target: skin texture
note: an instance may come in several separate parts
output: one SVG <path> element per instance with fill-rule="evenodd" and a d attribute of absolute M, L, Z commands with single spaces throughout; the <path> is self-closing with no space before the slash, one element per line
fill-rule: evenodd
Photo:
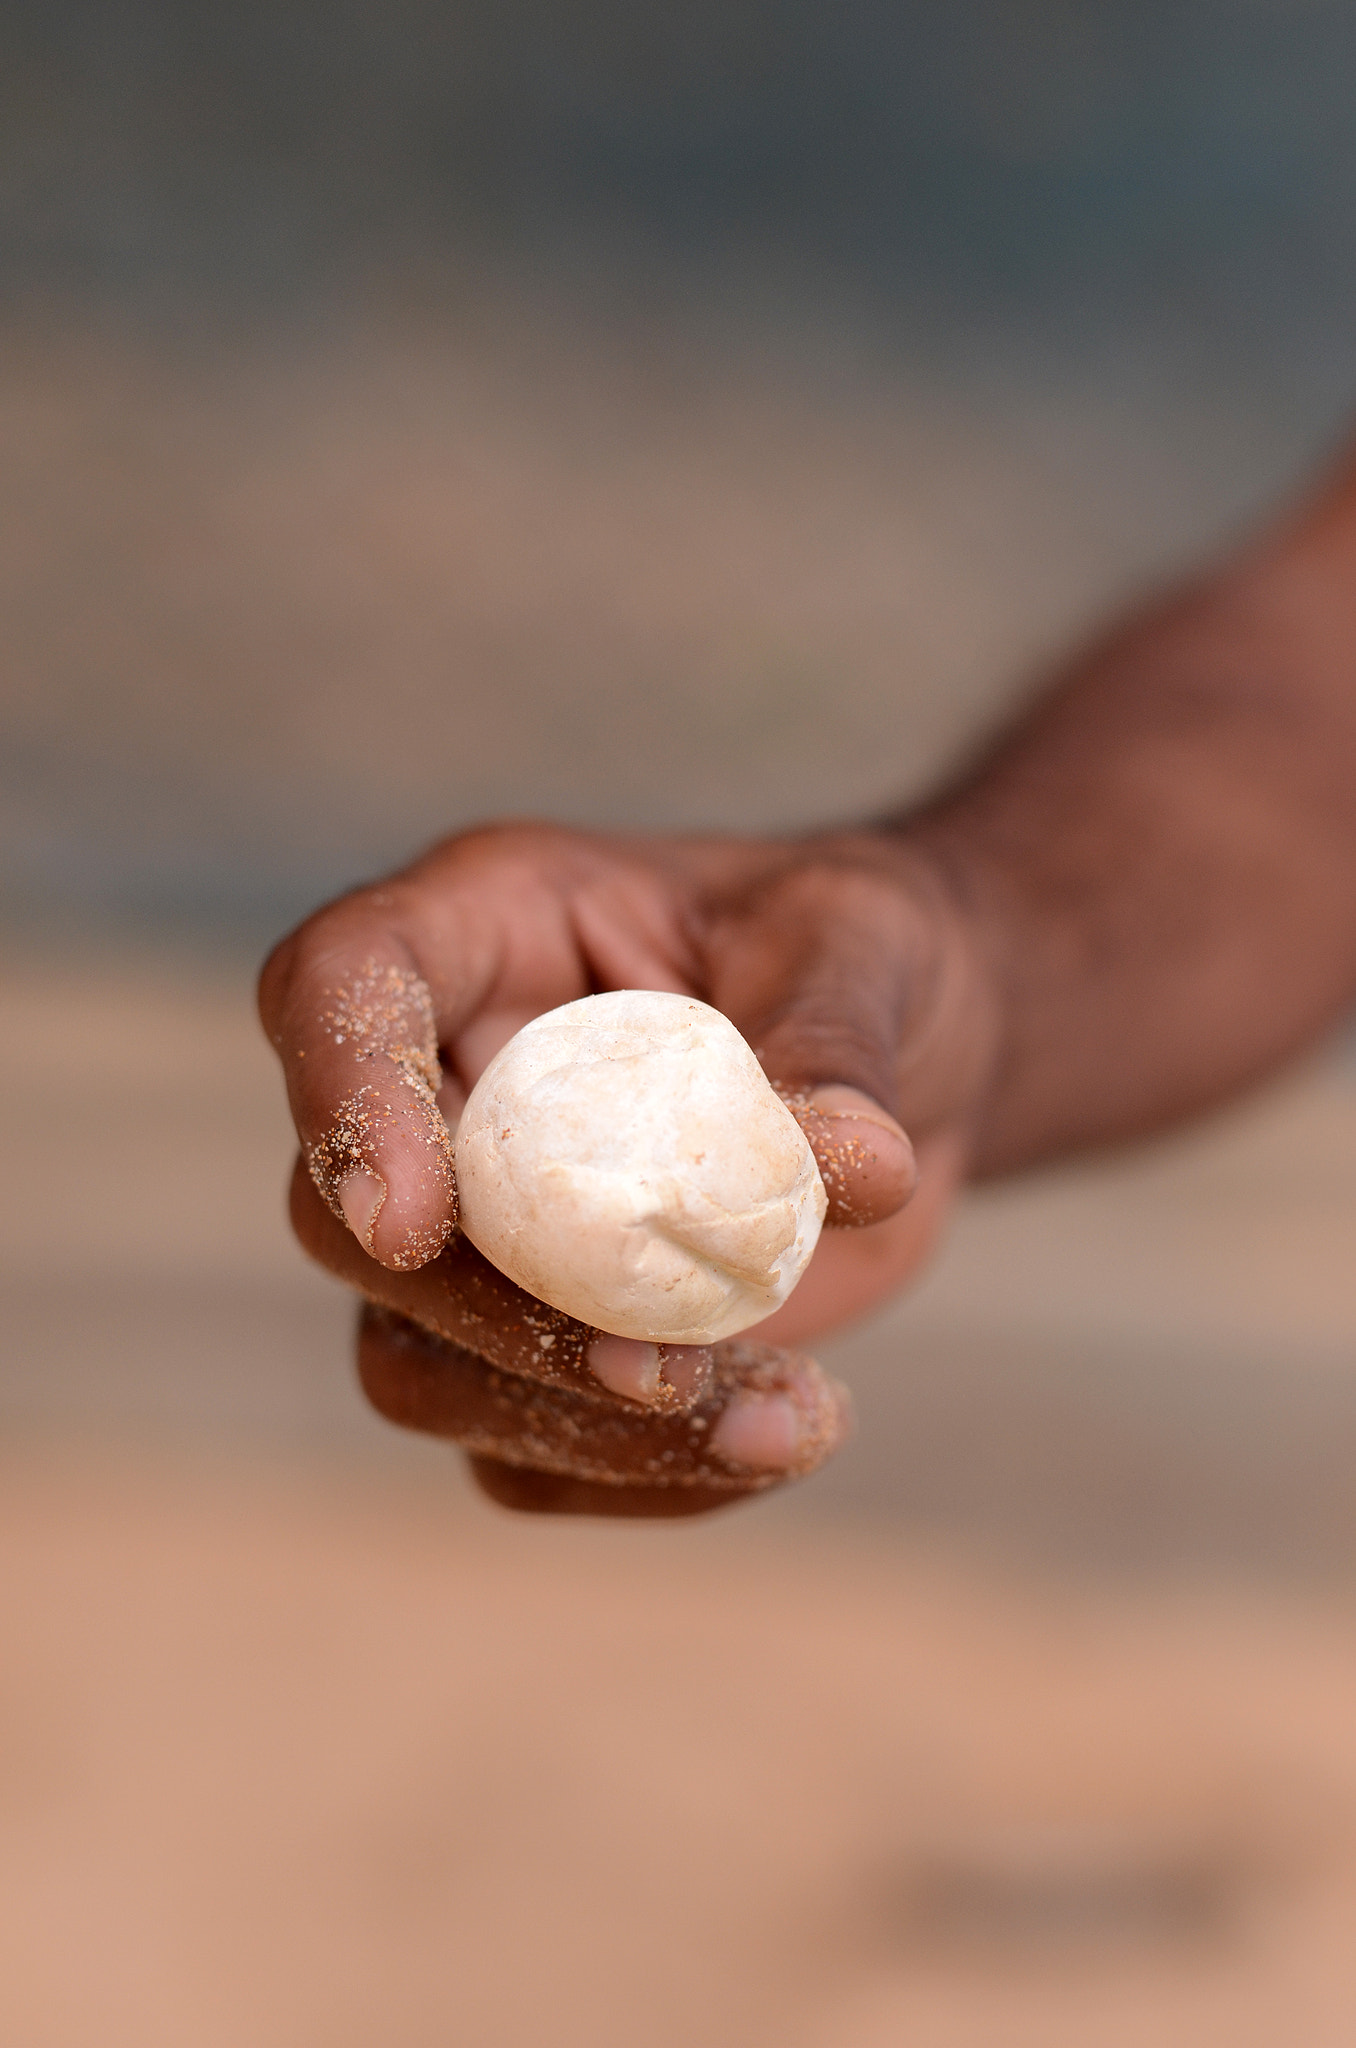
<path fill-rule="evenodd" d="M 363 1383 L 383 1413 L 468 1444 L 477 1477 L 494 1499 L 532 1511 L 686 1514 L 814 1469 L 847 1428 L 847 1402 L 802 1359 L 734 1349 L 726 1357 L 589 1352 L 597 1335 L 518 1294 L 455 1234 L 455 1189 L 435 1103 L 452 1122 L 485 1063 L 530 1016 L 599 989 L 638 987 L 698 995 L 733 1019 L 803 1123 L 830 1192 L 828 1227 L 799 1290 L 752 1338 L 790 1348 L 876 1307 L 924 1263 L 962 1181 L 1152 1131 L 1241 1089 L 1329 1027 L 1356 994 L 1356 463 L 1348 461 L 1301 511 L 1081 655 L 955 785 L 923 808 L 864 830 L 794 839 L 648 838 L 577 833 L 537 823 L 498 825 L 443 842 L 401 873 L 325 908 L 276 948 L 261 977 L 261 1016 L 284 1065 L 304 1162 L 293 1188 L 293 1219 L 304 1246 L 374 1303 L 360 1337 Z M 651 1450 L 663 1429 L 688 1429 L 681 1480 Z M 690 1458 L 692 1415 L 707 1435 L 700 1471 Z"/>

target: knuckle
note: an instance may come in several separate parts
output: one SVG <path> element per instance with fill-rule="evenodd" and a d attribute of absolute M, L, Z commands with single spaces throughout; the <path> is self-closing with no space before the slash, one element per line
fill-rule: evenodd
<path fill-rule="evenodd" d="M 860 1089 L 892 1113 L 896 1113 L 898 1036 L 883 1018 L 878 1026 L 809 1002 L 790 1011 L 763 1034 L 759 1052 L 767 1068 L 781 1080 L 796 1085 L 839 1083 Z"/>
<path fill-rule="evenodd" d="M 439 843 L 407 872 L 411 883 L 480 891 L 484 901 L 527 903 L 544 895 L 556 896 L 596 867 L 601 843 L 596 835 L 536 819 L 492 820 Z"/>
<path fill-rule="evenodd" d="M 876 938 L 896 932 L 904 933 L 916 920 L 916 911 L 896 878 L 859 864 L 821 857 L 769 882 L 763 907 L 774 916 L 814 929 L 831 928 L 835 938 L 852 929 L 864 931 Z"/>
<path fill-rule="evenodd" d="M 307 918 L 283 944 L 288 950 L 287 988 L 289 992 L 305 987 L 329 973 L 339 964 L 352 958 L 357 927 L 362 929 L 369 943 L 373 937 L 370 910 L 364 907 L 362 894 L 358 893 L 325 906 Z"/>
<path fill-rule="evenodd" d="M 793 1050 L 800 1059 L 821 1063 L 848 1062 L 857 1066 L 879 1061 L 882 1055 L 881 1032 L 869 1021 L 831 1005 L 827 998 L 809 995 L 800 1000 L 792 999 L 763 1033 L 764 1041 L 773 1049 L 786 1052 Z"/>
<path fill-rule="evenodd" d="M 545 820 L 529 818 L 512 818 L 487 821 L 442 841 L 433 849 L 430 858 L 440 863 L 477 868 L 509 862 L 536 866 L 578 843 L 583 835 Z"/>

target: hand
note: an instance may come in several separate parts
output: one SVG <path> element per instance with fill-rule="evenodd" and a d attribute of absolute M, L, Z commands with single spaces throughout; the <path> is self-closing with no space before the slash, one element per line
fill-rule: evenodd
<path fill-rule="evenodd" d="M 400 874 L 321 910 L 274 951 L 261 978 L 261 1015 L 283 1062 L 304 1160 L 293 1183 L 293 1221 L 305 1249 L 379 1305 L 363 1318 L 359 1363 L 370 1398 L 393 1419 L 451 1436 L 471 1448 L 480 1483 L 512 1505 L 631 1513 L 692 1511 L 811 1469 L 830 1453 L 846 1426 L 845 1399 L 809 1359 L 778 1351 L 861 1315 L 897 1288 L 926 1258 L 965 1165 L 969 1131 L 994 1063 L 994 1001 L 964 918 L 936 868 L 887 831 L 787 841 L 625 838 L 507 825 L 448 840 Z M 649 1346 L 598 1335 L 521 1293 L 455 1233 L 456 1197 L 448 1131 L 488 1059 L 533 1015 L 603 988 L 665 989 L 706 999 L 735 1021 L 804 1126 L 829 1190 L 828 1226 L 805 1279 L 785 1306 L 740 1342 L 714 1349 Z"/>

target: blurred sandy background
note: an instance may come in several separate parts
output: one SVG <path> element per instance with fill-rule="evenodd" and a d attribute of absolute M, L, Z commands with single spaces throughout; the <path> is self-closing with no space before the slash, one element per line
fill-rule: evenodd
<path fill-rule="evenodd" d="M 0 2035 L 23 2048 L 599 2044 L 943 2048 L 1347 2044 L 1355 2033 L 1356 1067 L 1342 1044 L 1203 1131 L 974 1198 L 925 1286 L 831 1354 L 858 1392 L 862 1432 L 835 1470 L 795 1494 L 697 1529 L 518 1526 L 468 1494 L 450 1454 L 379 1424 L 351 1383 L 348 1303 L 291 1250 L 279 1214 L 289 1147 L 279 1090 L 249 1013 L 252 966 L 269 939 L 326 893 L 474 817 L 508 809 L 612 823 L 773 826 L 856 816 L 925 785 L 1089 623 L 1245 525 L 1331 446 L 1352 405 L 1355 17 L 1336 4 L 739 6 L 642 13 L 609 5 L 177 7 L 9 9 L 0 91 L 0 688 L 4 1345 L 0 1360 Z"/>

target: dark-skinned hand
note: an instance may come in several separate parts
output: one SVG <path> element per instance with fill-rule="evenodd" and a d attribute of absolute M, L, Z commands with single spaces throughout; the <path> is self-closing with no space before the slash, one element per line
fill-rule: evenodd
<path fill-rule="evenodd" d="M 324 908 L 279 945 L 264 968 L 259 999 L 265 1027 L 282 1060 L 302 1152 L 291 1193 L 293 1225 L 307 1252 L 365 1296 L 358 1361 L 368 1396 L 392 1420 L 458 1441 L 487 1493 L 517 1508 L 639 1515 L 693 1513 L 815 1469 L 848 1429 L 847 1396 L 798 1347 L 877 1306 L 925 1261 L 965 1167 L 968 1133 L 993 1064 L 993 1006 L 977 955 L 938 870 L 888 831 L 784 841 L 610 836 L 515 824 L 472 832 L 439 845 L 402 872 Z M 714 1348 L 654 1346 L 602 1335 L 523 1294 L 458 1234 L 449 1130 L 489 1058 L 533 1015 L 594 992 L 625 987 L 693 994 L 731 1017 L 803 1124 L 829 1190 L 827 1225 L 807 1275 L 788 1303 L 741 1339 Z"/>

